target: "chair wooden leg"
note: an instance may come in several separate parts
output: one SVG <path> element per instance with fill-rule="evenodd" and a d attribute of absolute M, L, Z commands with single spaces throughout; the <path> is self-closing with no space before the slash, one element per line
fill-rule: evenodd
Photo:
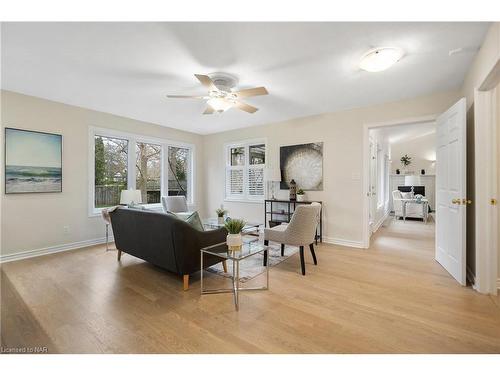
<path fill-rule="evenodd" d="M 117 260 L 120 261 L 121 259 L 122 252 L 123 251 L 119 250 L 117 252 Z"/>
<path fill-rule="evenodd" d="M 227 263 L 225 259 L 223 262 L 222 260 L 223 269 L 225 273 L 229 272 L 227 270 Z"/>
<path fill-rule="evenodd" d="M 183 287 L 184 291 L 188 290 L 189 286 L 189 275 L 187 274 L 188 275 L 183 275 Z"/>
<path fill-rule="evenodd" d="M 284 256 L 285 244 L 282 243 L 281 246 L 281 256 L 283 257 Z"/>
<path fill-rule="evenodd" d="M 263 262 L 263 266 L 267 266 L 268 256 L 268 252 L 266 249 L 264 252 Z M 269 245 L 269 241 L 268 240 L 264 240 L 264 246 L 268 246 Z"/>
<path fill-rule="evenodd" d="M 304 246 L 300 246 L 300 255 L 301 269 L 302 275 L 305 275 L 305 269 L 304 252 Z"/>
<path fill-rule="evenodd" d="M 311 254 L 313 258 L 314 264 L 317 265 L 317 259 L 315 254 L 314 247 L 314 246 L 312 242 L 309 246 L 310 248 Z"/>

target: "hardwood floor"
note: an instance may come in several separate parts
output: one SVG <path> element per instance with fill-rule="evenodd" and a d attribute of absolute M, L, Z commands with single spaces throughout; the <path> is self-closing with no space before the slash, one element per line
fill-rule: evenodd
<path fill-rule="evenodd" d="M 240 299 L 240 312 L 235 312 L 231 295 L 199 295 L 199 275 L 191 275 L 189 290 L 184 293 L 182 277 L 175 276 L 126 254 L 117 263 L 116 252 L 107 252 L 100 246 L 2 264 L 2 276 L 11 294 L 2 294 L 2 346 L 48 346 L 50 352 L 75 353 L 500 353 L 500 304 L 497 297 L 481 295 L 469 288 L 459 286 L 434 259 L 434 225 L 415 222 L 393 222 L 387 227 L 383 227 L 373 236 L 371 249 L 362 250 L 324 244 L 317 247 L 318 266 L 314 266 L 309 251 L 306 256 L 306 276 L 301 275 L 298 253 L 270 270 L 270 291 L 242 293 Z M 207 281 L 219 286 L 228 281 L 214 275 L 207 275 Z"/>

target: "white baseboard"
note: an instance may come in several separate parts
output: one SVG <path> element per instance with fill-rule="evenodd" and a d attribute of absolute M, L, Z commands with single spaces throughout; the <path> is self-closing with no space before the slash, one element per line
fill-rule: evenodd
<path fill-rule="evenodd" d="M 375 224 L 373 229 L 372 232 L 373 233 L 375 233 L 380 227 L 383 223 L 388 217 L 389 215 L 389 211 L 386 211 L 379 221 Z"/>
<path fill-rule="evenodd" d="M 38 249 L 20 252 L 12 254 L 4 255 L 0 255 L 0 263 L 4 263 L 9 262 L 45 255 L 61 252 L 67 251 L 74 250 L 86 247 L 105 243 L 106 239 L 104 238 L 97 238 L 99 239 L 94 239 L 65 244 L 59 245 Z M 109 236 L 109 241 L 110 243 L 114 241 L 113 236 Z"/>
<path fill-rule="evenodd" d="M 331 244 L 350 247 L 357 248 L 364 248 L 363 242 L 361 241 L 357 241 L 342 239 L 339 238 L 323 237 L 323 242 L 330 244 Z"/>

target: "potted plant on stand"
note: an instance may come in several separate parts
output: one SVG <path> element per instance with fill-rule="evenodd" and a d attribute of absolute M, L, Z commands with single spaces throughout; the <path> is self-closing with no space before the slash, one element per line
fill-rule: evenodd
<path fill-rule="evenodd" d="M 411 157 L 410 157 L 406 154 L 403 156 L 402 156 L 400 160 L 403 167 L 404 174 L 408 173 L 407 172 L 407 168 L 411 163 Z"/>
<path fill-rule="evenodd" d="M 297 201 L 299 201 L 300 202 L 305 201 L 305 193 L 303 189 L 299 189 L 296 194 Z"/>
<path fill-rule="evenodd" d="M 224 224 L 224 217 L 227 213 L 228 211 L 224 209 L 222 205 L 221 206 L 221 207 L 216 210 L 216 212 L 218 220 L 218 224 Z"/>
<path fill-rule="evenodd" d="M 230 219 L 225 222 L 225 227 L 228 233 L 226 240 L 227 245 L 230 251 L 237 251 L 241 249 L 243 243 L 241 231 L 242 231 L 245 225 L 244 221 L 240 219 Z"/>

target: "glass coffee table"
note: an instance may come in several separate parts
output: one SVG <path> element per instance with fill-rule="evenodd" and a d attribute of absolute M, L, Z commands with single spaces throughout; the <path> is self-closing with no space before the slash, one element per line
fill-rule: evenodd
<path fill-rule="evenodd" d="M 259 234 L 259 227 L 263 224 L 257 223 L 247 222 L 244 227 L 242 231 L 243 235 L 249 235 L 258 236 Z M 211 218 L 203 221 L 203 225 L 205 228 L 216 229 L 224 227 L 225 223 L 220 223 L 217 218 Z"/>
<path fill-rule="evenodd" d="M 200 260 L 201 274 L 200 278 L 201 286 L 201 295 L 210 294 L 233 293 L 234 297 L 234 302 L 236 310 L 239 310 L 239 293 L 242 291 L 248 291 L 269 290 L 269 262 L 267 262 L 266 269 L 266 279 L 265 286 L 259 287 L 250 287 L 244 288 L 240 287 L 239 268 L 240 261 L 259 254 L 267 255 L 268 247 L 264 245 L 256 240 L 252 241 L 244 241 L 241 250 L 235 251 L 229 250 L 225 242 L 202 248 L 200 252 L 201 262 Z M 232 288 L 214 289 L 204 289 L 203 278 L 204 269 L 203 264 L 204 254 L 207 254 L 221 258 L 223 260 L 228 260 L 232 262 L 233 269 L 231 277 L 232 284 Z"/>

